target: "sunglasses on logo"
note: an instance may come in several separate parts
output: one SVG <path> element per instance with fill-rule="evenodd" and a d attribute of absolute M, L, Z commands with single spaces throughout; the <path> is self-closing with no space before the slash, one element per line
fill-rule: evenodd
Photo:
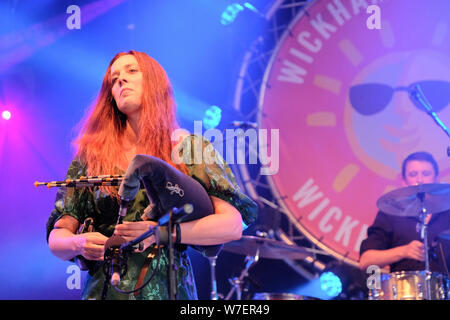
<path fill-rule="evenodd" d="M 414 105 L 422 111 L 427 112 L 424 106 L 416 99 L 412 97 L 415 93 L 417 89 L 415 88 L 420 88 L 435 113 L 444 109 L 450 102 L 450 82 L 434 80 L 430 80 L 428 81 L 421 81 L 413 83 L 406 87 L 398 87 L 394 88 L 388 85 L 375 83 L 370 83 L 357 85 L 350 87 L 349 94 L 350 101 L 355 111 L 356 111 L 362 115 L 373 115 L 384 110 L 391 100 L 395 91 L 407 91 Z"/>

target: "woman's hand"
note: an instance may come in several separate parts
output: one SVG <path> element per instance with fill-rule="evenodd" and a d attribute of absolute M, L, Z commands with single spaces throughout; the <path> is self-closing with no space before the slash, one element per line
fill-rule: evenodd
<path fill-rule="evenodd" d="M 153 221 L 146 221 L 128 222 L 124 221 L 122 224 L 118 224 L 115 228 L 114 235 L 120 236 L 124 238 L 127 242 L 135 239 L 150 229 L 150 226 L 155 226 L 158 224 Z M 144 251 L 156 241 L 154 235 L 153 235 L 141 242 L 145 245 L 144 246 L 141 252 Z"/>
<path fill-rule="evenodd" d="M 89 260 L 104 260 L 104 247 L 106 242 L 108 238 L 102 234 L 98 232 L 87 232 L 81 234 L 75 235 L 75 242 L 76 250 L 84 257 Z"/>

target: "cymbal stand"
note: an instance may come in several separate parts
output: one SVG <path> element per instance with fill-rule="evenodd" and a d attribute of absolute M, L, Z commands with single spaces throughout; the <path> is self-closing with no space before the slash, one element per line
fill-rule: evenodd
<path fill-rule="evenodd" d="M 225 300 L 229 300 L 235 291 L 236 291 L 236 298 L 237 300 L 241 300 L 242 296 L 242 287 L 244 283 L 244 279 L 248 276 L 248 272 L 251 267 L 256 263 L 258 262 L 259 258 L 259 248 L 258 248 L 255 255 L 254 256 L 248 255 L 246 256 L 245 261 L 247 262 L 239 277 L 239 278 L 234 277 L 236 278 L 229 279 L 230 285 L 231 283 L 233 287 L 225 298 Z"/>
<path fill-rule="evenodd" d="M 207 257 L 209 261 L 210 265 L 211 281 L 211 292 L 210 294 L 211 300 L 218 300 L 219 298 L 217 290 L 217 285 L 215 273 L 215 269 L 217 258 L 218 258 L 217 255 L 216 256 L 208 257 Z"/>
<path fill-rule="evenodd" d="M 425 254 L 425 285 L 426 283 L 425 297 L 426 301 L 431 299 L 431 273 L 429 263 L 429 258 L 428 235 L 427 236 L 428 229 L 428 223 L 427 219 L 428 215 L 426 208 L 423 204 L 425 193 L 421 192 L 417 196 L 422 203 L 422 207 L 420 217 L 419 215 L 420 223 L 420 237 L 423 242 L 424 246 Z"/>

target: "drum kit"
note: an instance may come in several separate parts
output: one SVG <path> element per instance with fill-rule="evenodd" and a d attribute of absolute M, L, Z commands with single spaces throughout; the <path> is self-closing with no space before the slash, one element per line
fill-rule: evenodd
<path fill-rule="evenodd" d="M 425 249 L 425 269 L 420 271 L 411 271 L 395 272 L 387 274 L 381 274 L 379 285 L 367 291 L 369 300 L 450 300 L 450 280 L 447 274 L 431 272 L 430 267 L 430 256 L 428 240 L 428 215 L 450 210 L 450 184 L 432 183 L 406 187 L 394 190 L 382 196 L 377 202 L 378 208 L 387 214 L 400 217 L 417 217 L 420 222 L 417 229 Z M 235 293 L 237 301 L 241 299 L 244 280 L 248 275 L 249 269 L 258 262 L 259 258 L 278 259 L 304 259 L 311 255 L 308 249 L 306 248 L 259 236 L 244 236 L 239 240 L 233 241 L 225 244 L 223 250 L 228 252 L 246 256 L 246 264 L 239 277 L 229 279 L 232 287 L 225 299 L 230 299 Z M 263 293 L 255 293 L 252 299 L 265 300 L 307 300 L 315 298 L 285 293 Z M 216 300 L 218 299 L 214 268 L 217 257 L 210 258 L 212 279 L 212 285 L 211 299 Z M 450 229 L 438 235 L 441 241 L 450 241 Z"/>
<path fill-rule="evenodd" d="M 382 274 L 380 278 L 380 286 L 369 291 L 369 299 L 378 300 L 450 300 L 450 281 L 443 251 L 441 257 L 442 262 L 441 269 L 445 269 L 445 274 L 438 273 L 430 271 L 430 248 L 428 236 L 428 222 L 430 214 L 440 213 L 450 210 L 450 184 L 430 183 L 432 184 L 421 184 L 414 186 L 410 186 L 394 190 L 384 195 L 377 201 L 377 205 L 380 210 L 390 215 L 401 217 L 416 217 L 420 221 L 417 226 L 417 230 L 424 245 L 424 258 L 425 266 L 424 270 L 416 271 L 407 271 L 395 272 L 388 274 Z M 446 230 L 438 235 L 438 242 L 441 243 L 449 240 L 450 230 Z"/>
<path fill-rule="evenodd" d="M 258 262 L 260 258 L 271 259 L 304 259 L 312 254 L 306 248 L 289 244 L 259 235 L 257 236 L 245 235 L 239 240 L 233 241 L 225 244 L 222 250 L 232 253 L 246 256 L 245 261 L 245 266 L 240 275 L 228 280 L 232 286 L 231 289 L 224 299 L 229 301 L 234 295 L 236 300 L 242 300 L 243 286 L 251 268 Z M 308 300 L 313 298 L 294 294 L 282 293 L 268 293 L 264 292 L 254 294 L 253 299 L 256 300 Z M 211 268 L 212 287 L 211 296 L 211 300 L 218 300 L 217 287 L 215 281 L 215 272 L 214 268 L 217 257 L 209 257 Z"/>

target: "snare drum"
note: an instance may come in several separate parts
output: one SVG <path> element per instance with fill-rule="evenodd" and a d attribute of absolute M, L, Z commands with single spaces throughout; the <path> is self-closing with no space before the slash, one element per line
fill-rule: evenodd
<path fill-rule="evenodd" d="M 253 297 L 253 300 L 319 300 L 316 298 L 305 296 L 289 293 L 268 293 L 265 292 L 261 293 L 255 293 Z"/>
<path fill-rule="evenodd" d="M 426 276 L 425 271 L 405 271 L 386 274 L 382 274 L 380 278 L 380 290 L 374 289 L 369 292 L 369 299 L 374 300 L 422 300 L 426 299 Z M 430 283 L 430 296 L 431 300 L 448 300 L 450 296 L 449 293 L 449 279 L 444 275 L 437 273 L 432 273 Z"/>

